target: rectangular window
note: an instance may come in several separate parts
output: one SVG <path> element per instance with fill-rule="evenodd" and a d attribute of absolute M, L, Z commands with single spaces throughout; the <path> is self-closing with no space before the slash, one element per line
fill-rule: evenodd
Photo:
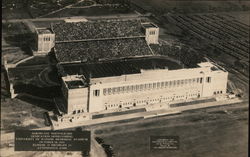
<path fill-rule="evenodd" d="M 99 96 L 100 94 L 100 90 L 94 90 L 93 93 L 94 96 Z"/>
<path fill-rule="evenodd" d="M 197 79 L 197 83 L 201 82 L 200 81 L 198 77 Z"/>
<path fill-rule="evenodd" d="M 169 87 L 173 86 L 172 85 L 172 81 L 169 81 Z"/>
<path fill-rule="evenodd" d="M 195 79 L 194 77 L 192 82 L 195 83 Z"/>
<path fill-rule="evenodd" d="M 130 92 L 130 86 L 127 86 L 126 89 L 127 91 L 125 92 Z"/>
<path fill-rule="evenodd" d="M 116 94 L 116 88 L 112 88 L 112 94 Z"/>
<path fill-rule="evenodd" d="M 155 33 L 155 31 L 150 31 L 150 35 L 154 35 Z"/>
<path fill-rule="evenodd" d="M 133 86 L 130 86 L 130 91 L 133 92 Z"/>
<path fill-rule="evenodd" d="M 161 82 L 161 88 L 165 87 L 164 86 L 164 82 Z"/>
<path fill-rule="evenodd" d="M 129 92 L 129 86 L 126 86 L 125 88 L 126 92 Z"/>
<path fill-rule="evenodd" d="M 208 83 L 211 83 L 211 77 L 207 77 L 206 80 Z"/>
<path fill-rule="evenodd" d="M 180 84 L 180 80 L 177 80 L 177 86 L 181 85 Z"/>
<path fill-rule="evenodd" d="M 112 91 L 112 89 L 110 88 L 108 88 L 108 94 L 110 95 Z"/>
<path fill-rule="evenodd" d="M 141 84 L 140 86 L 140 90 L 143 90 L 144 85 Z"/>
<path fill-rule="evenodd" d="M 168 82 L 165 82 L 165 87 L 169 86 L 168 85 Z"/>
<path fill-rule="evenodd" d="M 136 91 L 139 91 L 140 85 L 136 85 Z"/>
<path fill-rule="evenodd" d="M 153 88 L 156 88 L 156 83 L 153 83 Z"/>
<path fill-rule="evenodd" d="M 160 82 L 157 82 L 157 88 L 160 88 Z"/>
<path fill-rule="evenodd" d="M 153 88 L 152 87 L 152 84 L 149 84 L 149 89 Z"/>
<path fill-rule="evenodd" d="M 200 83 L 202 83 L 203 79 L 204 78 L 200 78 Z"/>
<path fill-rule="evenodd" d="M 50 37 L 44 37 L 44 41 L 50 41 Z"/>
<path fill-rule="evenodd" d="M 176 86 L 176 81 L 173 81 L 173 86 Z"/>
<path fill-rule="evenodd" d="M 133 86 L 133 91 L 136 91 L 136 85 Z"/>
<path fill-rule="evenodd" d="M 192 79 L 189 79 L 188 82 L 190 85 L 192 81 Z"/>
<path fill-rule="evenodd" d="M 106 95 L 107 89 L 105 89 L 107 88 L 103 89 L 103 95 Z"/>

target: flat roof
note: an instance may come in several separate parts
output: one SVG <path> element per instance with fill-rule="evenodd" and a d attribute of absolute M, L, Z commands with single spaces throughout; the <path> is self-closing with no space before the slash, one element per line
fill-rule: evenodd
<path fill-rule="evenodd" d="M 37 33 L 42 34 L 51 34 L 53 32 L 48 28 L 40 28 L 36 30 L 39 32 Z"/>
<path fill-rule="evenodd" d="M 65 81 L 65 82 L 67 85 L 69 89 L 79 88 L 80 87 L 84 87 L 84 85 L 83 81 L 79 80 L 74 80 L 72 81 Z"/>
<path fill-rule="evenodd" d="M 63 64 L 60 65 L 63 67 L 65 75 L 83 75 L 87 78 L 91 77 L 92 78 L 110 77 L 115 76 L 120 76 L 126 74 L 134 74 L 141 73 L 142 68 L 143 69 L 167 69 L 171 70 L 182 69 L 182 65 L 181 65 L 176 61 L 171 60 L 163 57 L 164 56 L 156 57 L 145 57 L 137 58 L 119 59 L 108 61 L 93 63 L 81 63 Z"/>
<path fill-rule="evenodd" d="M 152 23 L 142 23 L 142 26 L 146 28 L 150 28 L 154 27 L 157 28 L 157 26 Z"/>

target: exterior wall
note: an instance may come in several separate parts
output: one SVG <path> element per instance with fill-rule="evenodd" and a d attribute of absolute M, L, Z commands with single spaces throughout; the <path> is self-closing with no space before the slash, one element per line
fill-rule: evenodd
<path fill-rule="evenodd" d="M 213 87 L 211 91 L 212 93 L 213 91 L 213 95 L 226 93 L 227 87 L 227 85 L 228 73 L 219 73 L 219 72 L 213 75 L 213 80 L 210 81 L 214 81 L 212 83 L 212 87 Z"/>
<path fill-rule="evenodd" d="M 73 114 L 85 112 L 92 113 L 111 109 L 136 106 L 154 104 L 164 102 L 169 102 L 204 97 L 210 97 L 219 94 L 226 94 L 228 72 L 223 69 L 218 68 L 210 63 L 200 63 L 200 67 L 194 68 L 173 70 L 163 69 L 145 70 L 141 70 L 141 73 L 111 77 L 93 78 L 90 80 L 89 87 L 69 89 L 68 88 L 64 81 L 63 82 L 62 90 L 67 101 L 67 110 L 68 114 Z M 77 79 L 72 76 L 73 80 Z"/>
<path fill-rule="evenodd" d="M 202 83 L 198 82 L 196 78 L 195 78 L 193 83 L 182 85 L 181 84 L 177 85 L 170 85 L 169 81 L 173 82 L 174 80 L 154 81 L 148 81 L 124 82 L 118 85 L 111 84 L 103 86 L 100 84 L 94 86 L 91 91 L 98 89 L 100 89 L 100 96 L 96 97 L 97 96 L 90 96 L 90 112 L 96 112 L 109 109 L 127 107 L 157 103 L 164 102 L 169 102 L 179 100 L 183 100 L 191 98 L 197 98 L 201 96 L 202 87 Z M 127 92 L 122 91 L 110 94 L 104 94 L 104 90 L 116 87 L 127 87 L 132 91 L 125 91 Z M 169 84 L 165 87 L 167 81 Z M 137 90 L 131 90 L 132 89 L 136 89 L 137 86 Z M 143 89 L 139 88 L 143 86 Z M 144 88 L 147 86 L 147 89 Z M 189 78 L 192 79 L 194 78 Z"/>
<path fill-rule="evenodd" d="M 69 89 L 68 94 L 68 113 L 72 113 L 74 114 L 83 112 L 87 112 L 87 108 L 88 92 L 88 88 L 78 88 L 76 89 Z"/>
<path fill-rule="evenodd" d="M 90 114 L 92 112 L 96 112 L 100 111 L 105 110 L 105 106 L 103 104 L 103 95 L 102 84 L 99 84 L 95 85 L 91 85 L 90 87 L 89 106 L 89 110 Z M 100 91 L 99 96 L 95 96 L 94 94 L 95 90 L 99 90 Z"/>
<path fill-rule="evenodd" d="M 199 67 L 201 68 L 188 69 L 184 69 L 168 71 L 167 69 L 163 70 L 156 70 L 144 71 L 140 74 L 136 74 L 124 76 L 104 78 L 92 79 L 92 83 L 90 89 L 90 108 L 89 112 L 97 112 L 110 109 L 150 104 L 162 102 L 168 102 L 180 100 L 185 100 L 193 98 L 206 97 L 213 96 L 216 90 L 216 94 L 222 94 L 226 93 L 227 78 L 228 74 L 227 72 L 220 70 L 214 71 L 210 70 L 210 67 Z M 94 93 L 95 90 L 100 90 L 99 96 L 95 96 Z M 108 94 L 107 90 L 114 91 Z M 149 84 L 151 84 L 151 88 L 149 88 Z M 123 89 L 127 89 L 125 93 Z"/>
<path fill-rule="evenodd" d="M 37 37 L 37 53 L 36 51 L 35 55 L 43 54 L 46 54 L 51 51 L 52 47 L 53 48 L 55 44 L 55 34 L 38 34 Z"/>
<path fill-rule="evenodd" d="M 74 114 L 78 113 L 87 112 L 87 108 L 88 92 L 88 88 L 82 88 L 68 89 L 68 88 L 63 80 L 62 83 L 62 92 L 67 104 L 67 114 Z"/>
<path fill-rule="evenodd" d="M 159 28 L 157 27 L 152 27 L 150 28 L 146 28 L 145 32 L 146 34 L 145 40 L 146 40 L 148 44 L 158 44 L 159 30 Z M 152 32 L 156 32 L 154 34 L 150 33 Z"/>

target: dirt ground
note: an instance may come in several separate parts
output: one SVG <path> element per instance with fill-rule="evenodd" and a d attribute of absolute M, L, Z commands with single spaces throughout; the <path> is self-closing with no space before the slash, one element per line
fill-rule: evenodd
<path fill-rule="evenodd" d="M 24 101 L 18 99 L 14 99 L 4 98 L 5 99 L 1 99 L 1 130 L 5 132 L 10 132 L 16 129 L 30 129 L 34 128 L 45 127 L 44 121 L 43 114 L 46 110 L 33 104 L 28 103 Z"/>
<path fill-rule="evenodd" d="M 1 132 L 3 133 L 7 132 L 11 132 L 16 129 L 31 129 L 36 128 L 45 127 L 44 115 L 42 114 L 45 112 L 53 109 L 53 102 L 47 101 L 42 100 L 35 97 L 30 97 L 23 95 L 18 96 L 17 98 L 11 99 L 9 97 L 7 90 L 6 84 L 5 83 L 4 74 L 2 71 L 1 76 Z"/>
<path fill-rule="evenodd" d="M 248 25 L 250 25 L 250 11 L 244 11 L 246 12 L 242 11 L 244 12 L 232 12 L 224 13 L 233 17 L 239 21 L 240 21 L 245 24 Z"/>
<path fill-rule="evenodd" d="M 111 144 L 114 148 L 114 151 L 118 157 L 128 157 L 132 156 L 143 157 L 200 157 L 209 157 L 213 156 L 220 157 L 247 157 L 248 131 L 248 108 L 238 104 L 228 107 L 221 107 L 188 112 L 180 115 L 161 117 L 130 123 L 132 124 L 121 124 L 110 126 L 103 126 L 102 130 L 100 125 L 96 132 L 96 136 L 102 137 L 107 144 Z M 152 136 L 179 136 L 180 140 L 180 150 L 164 151 L 151 151 L 149 148 L 149 137 Z"/>
<path fill-rule="evenodd" d="M 218 0 L 214 1 L 208 0 L 198 0 L 200 1 L 194 0 L 184 0 L 186 1 L 180 0 L 167 0 L 169 1 L 163 0 L 133 0 L 131 1 L 135 3 L 142 7 L 149 9 L 151 11 L 156 11 L 160 13 L 174 12 L 181 13 L 197 13 L 214 12 L 235 11 L 243 11 L 248 9 L 249 11 L 250 2 L 248 1 L 244 1 L 238 2 L 240 1 L 224 0 Z"/>

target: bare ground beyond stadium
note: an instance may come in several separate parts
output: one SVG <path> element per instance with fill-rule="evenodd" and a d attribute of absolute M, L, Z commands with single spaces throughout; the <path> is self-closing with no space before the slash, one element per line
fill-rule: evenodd
<path fill-rule="evenodd" d="M 96 136 L 103 138 L 105 142 L 112 145 L 117 156 L 126 157 L 134 156 L 143 157 L 197 157 L 210 157 L 214 156 L 219 157 L 246 157 L 248 151 L 247 147 L 248 131 L 248 109 L 247 102 L 244 103 L 227 106 L 190 111 L 177 115 L 152 118 L 154 119 L 140 120 L 135 122 L 106 124 L 94 127 Z M 180 150 L 160 151 L 152 152 L 149 148 L 149 136 L 179 136 L 180 140 Z"/>

